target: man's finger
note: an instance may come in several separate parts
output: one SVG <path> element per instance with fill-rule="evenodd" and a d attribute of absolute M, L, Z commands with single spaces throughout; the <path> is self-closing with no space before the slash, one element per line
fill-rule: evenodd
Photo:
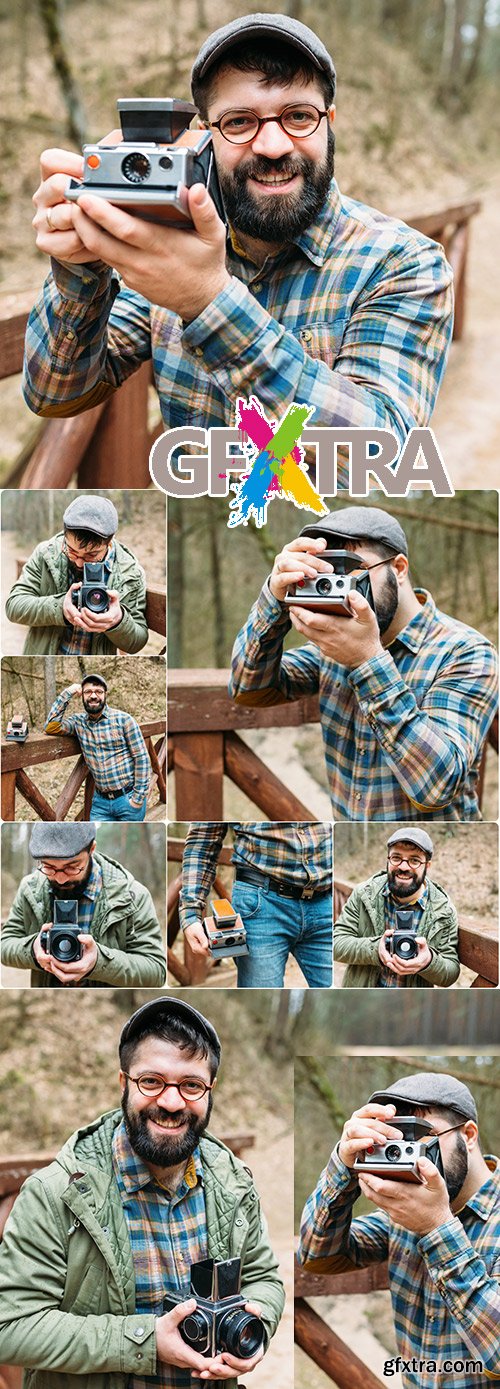
<path fill-rule="evenodd" d="M 196 232 L 206 240 L 211 240 L 214 235 L 218 234 L 222 224 L 212 199 L 203 184 L 195 184 L 188 191 L 188 207 Z"/>
<path fill-rule="evenodd" d="M 80 179 L 83 173 L 83 159 L 81 155 L 57 148 L 51 148 L 42 152 L 40 159 L 40 168 L 43 181 L 59 174 L 73 176 Z"/>
<path fill-rule="evenodd" d="M 75 226 L 88 249 L 92 250 L 97 243 L 97 237 L 102 258 L 113 262 L 118 258 L 122 259 L 128 245 L 141 250 L 148 244 L 151 237 L 152 224 L 133 216 L 100 197 L 85 193 L 78 200 L 76 207 L 79 215 L 75 217 Z"/>

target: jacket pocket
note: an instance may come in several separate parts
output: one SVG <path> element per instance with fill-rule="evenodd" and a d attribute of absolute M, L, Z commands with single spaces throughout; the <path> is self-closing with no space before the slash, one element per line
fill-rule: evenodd
<path fill-rule="evenodd" d="M 299 340 L 306 353 L 314 360 L 323 361 L 328 368 L 332 369 L 340 351 L 344 334 L 345 318 L 343 314 L 330 323 L 309 322 L 297 332 Z"/>

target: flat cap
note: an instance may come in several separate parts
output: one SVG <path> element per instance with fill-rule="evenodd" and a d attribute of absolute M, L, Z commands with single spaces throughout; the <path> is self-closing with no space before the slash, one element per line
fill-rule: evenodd
<path fill-rule="evenodd" d="M 382 542 L 392 549 L 394 553 L 408 555 L 408 546 L 406 536 L 399 522 L 383 509 L 375 507 L 361 507 L 351 506 L 340 510 L 331 512 L 316 522 L 309 525 L 299 533 L 303 536 L 325 536 L 330 546 L 335 539 L 363 539 Z"/>
<path fill-rule="evenodd" d="M 166 995 L 144 1004 L 132 1014 L 123 1027 L 119 1041 L 119 1051 L 120 1055 L 124 1044 L 149 1028 L 153 1031 L 156 1025 L 164 1019 L 176 1018 L 196 1029 L 209 1044 L 219 1063 L 221 1052 L 221 1044 L 217 1032 L 208 1019 L 191 1005 L 183 1000 Z"/>
<path fill-rule="evenodd" d="M 373 1093 L 370 1097 L 368 1103 L 396 1103 L 396 1109 L 398 1099 L 418 1106 L 441 1106 L 451 1108 L 466 1119 L 471 1119 L 477 1122 L 477 1109 L 473 1096 L 466 1085 L 447 1073 L 423 1073 L 411 1075 L 397 1081 L 385 1090 Z"/>
<path fill-rule="evenodd" d="M 67 859 L 73 857 L 89 847 L 96 837 L 96 824 L 92 822 L 36 822 L 33 827 L 30 840 L 30 851 L 33 858 L 43 858 L 47 856 L 53 858 Z"/>
<path fill-rule="evenodd" d="M 87 495 L 79 495 L 71 501 L 63 516 L 64 525 L 68 529 L 87 529 L 102 537 L 114 535 L 118 527 L 118 513 L 113 503 L 106 497 Z"/>
<path fill-rule="evenodd" d="M 395 844 L 399 842 L 409 842 L 421 848 L 427 855 L 432 856 L 433 852 L 433 842 L 427 831 L 411 826 L 403 826 L 394 832 L 387 841 L 387 847 Z"/>
<path fill-rule="evenodd" d="M 332 100 L 335 93 L 336 74 L 332 58 L 318 36 L 307 26 L 286 14 L 254 13 L 242 16 L 224 25 L 212 33 L 204 42 L 193 65 L 191 77 L 193 96 L 196 85 L 221 58 L 227 51 L 246 39 L 277 39 L 281 44 L 293 47 L 310 60 L 315 67 L 329 78 L 332 88 Z"/>
<path fill-rule="evenodd" d="M 83 688 L 84 684 L 88 682 L 99 683 L 103 686 L 107 692 L 108 686 L 107 681 L 101 674 L 97 673 L 88 673 L 84 675 L 81 681 L 81 687 Z"/>

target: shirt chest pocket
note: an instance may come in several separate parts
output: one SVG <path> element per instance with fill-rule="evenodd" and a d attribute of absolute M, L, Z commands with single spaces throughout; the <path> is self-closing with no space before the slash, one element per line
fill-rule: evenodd
<path fill-rule="evenodd" d="M 305 352 L 314 360 L 323 362 L 329 369 L 333 368 L 340 352 L 344 336 L 345 326 L 345 316 L 340 314 L 329 323 L 309 322 L 299 329 L 296 335 Z"/>

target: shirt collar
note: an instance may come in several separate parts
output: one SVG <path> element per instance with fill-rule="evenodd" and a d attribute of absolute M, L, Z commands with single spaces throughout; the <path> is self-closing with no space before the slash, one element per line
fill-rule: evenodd
<path fill-rule="evenodd" d="M 427 880 L 426 880 L 420 897 L 416 902 L 410 903 L 406 909 L 404 903 L 393 897 L 389 884 L 386 882 L 382 890 L 384 897 L 391 898 L 397 908 L 403 910 L 407 909 L 412 911 L 418 909 L 424 910 L 427 903 L 429 892 Z"/>
<path fill-rule="evenodd" d="M 95 900 L 99 894 L 102 884 L 102 874 L 100 866 L 93 857 L 92 860 L 92 867 L 90 876 L 84 891 L 84 896 L 88 897 L 91 901 Z"/>
<path fill-rule="evenodd" d="M 104 722 L 109 721 L 109 708 L 107 703 L 104 708 L 100 714 L 98 719 L 94 719 L 90 717 L 88 711 L 85 711 L 85 718 L 88 725 L 92 726 L 96 726 Z"/>
<path fill-rule="evenodd" d="M 436 620 L 436 607 L 433 599 L 429 592 L 424 589 L 414 589 L 415 594 L 421 607 L 419 611 L 393 640 L 386 649 L 390 650 L 397 643 L 407 647 L 412 653 L 416 653 L 425 643 Z"/>
<path fill-rule="evenodd" d="M 455 1212 L 456 1215 L 461 1215 L 469 1209 L 485 1221 L 500 1202 L 500 1160 L 493 1155 L 484 1155 L 484 1161 L 490 1170 L 491 1174 L 461 1209 Z"/>
<path fill-rule="evenodd" d="M 341 197 L 336 180 L 332 179 L 328 195 L 315 221 L 292 242 L 283 248 L 274 259 L 280 257 L 286 252 L 290 253 L 291 248 L 298 247 L 313 263 L 319 267 L 323 265 L 330 250 L 332 242 L 342 210 Z M 239 244 L 236 232 L 230 226 L 229 231 L 229 238 L 233 252 L 240 258 L 247 259 L 246 253 Z"/>
<path fill-rule="evenodd" d="M 127 1134 L 124 1119 L 115 1131 L 113 1142 L 113 1165 L 118 1178 L 127 1195 L 131 1195 L 135 1192 L 144 1188 L 155 1181 L 147 1165 L 133 1149 Z M 187 1163 L 183 1179 L 183 1183 L 191 1190 L 198 1184 L 203 1182 L 203 1169 L 200 1149 L 198 1144 Z M 161 1183 L 157 1183 L 163 1191 L 167 1189 Z"/>

